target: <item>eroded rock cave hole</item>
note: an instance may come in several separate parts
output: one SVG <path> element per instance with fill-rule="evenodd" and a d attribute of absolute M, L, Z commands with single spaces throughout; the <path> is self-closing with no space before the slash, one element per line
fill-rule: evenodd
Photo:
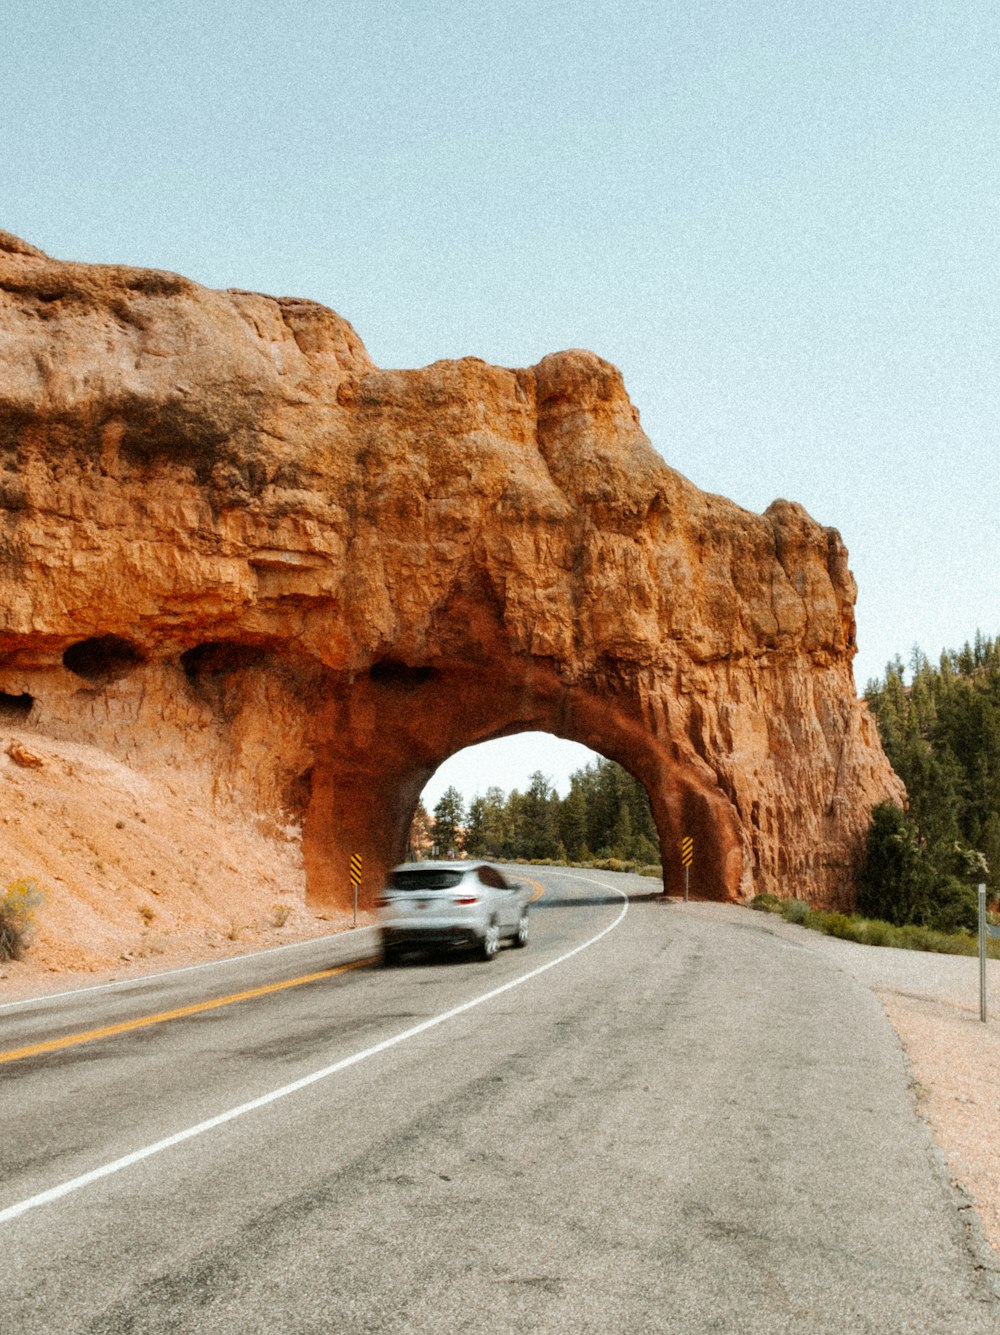
<path fill-rule="evenodd" d="M 137 646 L 125 638 L 112 634 L 85 639 L 67 647 L 62 656 L 63 666 L 93 686 L 103 686 L 126 677 L 146 660 Z"/>
<path fill-rule="evenodd" d="M 398 691 L 415 690 L 433 680 L 438 674 L 435 668 L 426 665 L 412 666 L 393 660 L 386 659 L 374 664 L 369 671 L 370 680 L 377 685 Z"/>
<path fill-rule="evenodd" d="M 34 704 L 34 698 L 27 692 L 16 695 L 0 691 L 0 721 L 8 723 L 17 723 L 27 719 Z"/>
<path fill-rule="evenodd" d="M 230 720 L 239 712 L 243 702 L 243 686 L 246 674 L 252 669 L 265 669 L 271 666 L 271 657 L 266 649 L 258 645 L 226 640 L 204 642 L 189 649 L 180 656 L 180 665 L 195 696 L 208 705 L 219 719 Z"/>
<path fill-rule="evenodd" d="M 194 687 L 203 686 L 207 680 L 221 677 L 251 667 L 260 666 L 267 661 L 267 652 L 259 646 L 235 641 L 211 641 L 199 644 L 184 652 L 180 657 L 181 666 L 188 681 Z"/>

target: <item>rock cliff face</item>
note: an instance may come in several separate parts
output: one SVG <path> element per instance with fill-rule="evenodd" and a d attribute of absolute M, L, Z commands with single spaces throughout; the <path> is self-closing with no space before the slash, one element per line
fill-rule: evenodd
<path fill-rule="evenodd" d="M 0 716 L 56 738 L 93 744 L 142 769 L 200 777 L 205 802 L 284 826 L 301 823 L 309 892 L 315 902 L 345 899 L 351 852 L 365 856 L 365 894 L 375 893 L 382 870 L 402 856 L 411 811 L 428 776 L 456 749 L 500 735 L 537 728 L 586 743 L 627 767 L 648 788 L 672 891 L 680 888 L 679 838 L 695 837 L 694 892 L 729 899 L 765 890 L 846 904 L 871 805 L 903 794 L 852 686 L 854 584 L 840 537 L 785 500 L 758 516 L 697 489 L 652 451 L 615 368 L 587 351 L 556 353 L 530 369 L 507 370 L 470 358 L 406 372 L 376 369 L 349 323 L 310 301 L 208 290 L 171 273 L 57 262 L 0 233 Z"/>

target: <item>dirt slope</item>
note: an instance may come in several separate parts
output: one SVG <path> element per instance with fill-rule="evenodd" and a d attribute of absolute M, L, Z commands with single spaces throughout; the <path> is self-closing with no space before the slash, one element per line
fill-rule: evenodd
<path fill-rule="evenodd" d="M 161 777 L 141 774 L 92 747 L 47 739 L 34 732 L 0 728 L 0 895 L 11 882 L 28 877 L 44 894 L 25 959 L 0 963 L 0 1002 L 61 986 L 74 974 L 95 981 L 163 968 L 336 930 L 351 923 L 347 915 L 305 907 L 300 833 L 294 826 L 266 835 L 249 825 L 223 820 L 196 801 L 177 772 Z"/>

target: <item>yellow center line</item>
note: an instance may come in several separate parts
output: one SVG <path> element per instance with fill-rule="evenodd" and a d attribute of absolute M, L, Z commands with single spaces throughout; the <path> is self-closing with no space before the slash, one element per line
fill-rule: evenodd
<path fill-rule="evenodd" d="M 0 1053 L 0 1064 L 54 1051 L 193 1015 L 312 982 L 361 967 L 375 961 L 371 959 L 363 959 L 288 980 L 260 987 L 111 1025 L 40 1042 Z"/>
<path fill-rule="evenodd" d="M 529 886 L 534 887 L 536 892 L 532 897 L 529 903 L 537 902 L 545 893 L 544 887 L 538 882 L 527 877 L 523 878 Z"/>

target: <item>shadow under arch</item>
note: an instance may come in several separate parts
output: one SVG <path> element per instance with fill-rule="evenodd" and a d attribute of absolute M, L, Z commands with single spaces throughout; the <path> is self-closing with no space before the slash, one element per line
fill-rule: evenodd
<path fill-rule="evenodd" d="M 718 900 L 739 898 L 746 863 L 738 813 L 711 771 L 683 736 L 673 736 L 660 720 L 647 718 L 633 692 L 610 693 L 583 682 L 569 683 L 550 666 L 536 659 L 513 659 L 501 664 L 442 664 L 414 667 L 388 660 L 338 681 L 312 719 L 313 766 L 303 829 L 303 852 L 311 901 L 346 904 L 349 890 L 348 865 L 352 853 L 362 855 L 364 870 L 360 902 L 368 907 L 381 886 L 387 869 L 404 859 L 410 822 L 425 784 L 446 759 L 469 746 L 526 731 L 544 731 L 582 744 L 619 764 L 640 782 L 648 794 L 662 852 L 667 894 L 684 893 L 678 845 L 685 834 L 695 839 L 696 868 L 691 881 L 692 894 Z"/>

